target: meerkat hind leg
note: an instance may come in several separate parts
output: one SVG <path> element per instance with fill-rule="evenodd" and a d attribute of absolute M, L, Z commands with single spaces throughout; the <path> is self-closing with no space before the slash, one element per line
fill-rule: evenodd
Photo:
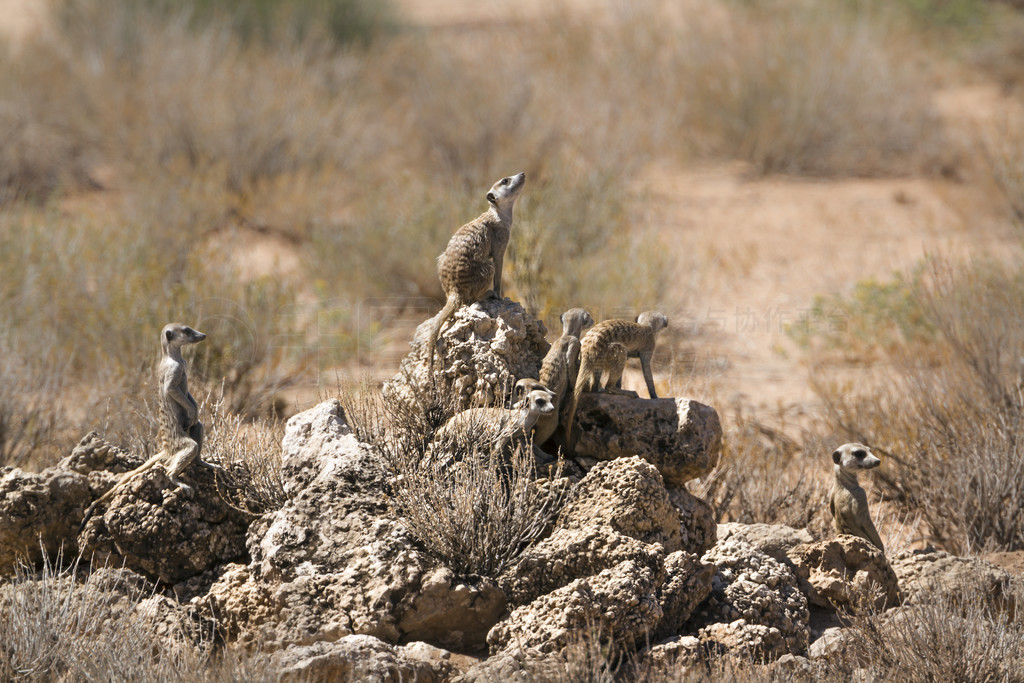
<path fill-rule="evenodd" d="M 177 486 L 183 489 L 190 497 L 194 495 L 194 491 L 190 485 L 186 484 L 179 479 L 179 475 L 197 458 L 199 451 L 199 447 L 197 443 L 191 441 L 184 445 L 172 455 L 166 465 L 167 474 L 171 481 Z"/>

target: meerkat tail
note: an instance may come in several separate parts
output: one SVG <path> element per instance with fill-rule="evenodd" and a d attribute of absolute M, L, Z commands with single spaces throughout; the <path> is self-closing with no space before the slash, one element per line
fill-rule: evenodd
<path fill-rule="evenodd" d="M 151 468 L 161 460 L 164 456 L 164 452 L 162 451 L 149 459 L 142 465 L 135 469 L 123 474 L 113 486 L 106 492 L 94 501 L 87 509 L 83 519 L 79 527 L 79 534 L 85 527 L 87 522 L 93 515 L 97 507 L 101 504 L 111 499 L 118 491 L 123 489 L 131 480 L 140 474 Z"/>
<path fill-rule="evenodd" d="M 433 371 L 436 344 L 440 334 L 440 331 L 445 322 L 453 316 L 460 304 L 460 298 L 458 293 L 454 292 L 449 295 L 445 304 L 430 329 L 428 337 L 428 348 L 429 368 Z"/>
<path fill-rule="evenodd" d="M 579 369 L 567 412 L 567 419 L 565 427 L 565 439 L 567 446 L 571 448 L 572 440 L 571 442 L 573 424 L 579 400 L 583 392 L 590 388 L 590 382 L 591 370 L 586 358 L 581 356 Z"/>

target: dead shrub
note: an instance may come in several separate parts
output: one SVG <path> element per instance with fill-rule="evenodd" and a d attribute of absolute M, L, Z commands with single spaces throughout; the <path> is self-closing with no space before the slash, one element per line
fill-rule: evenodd
<path fill-rule="evenodd" d="M 419 387 L 416 400 L 407 400 L 391 390 L 378 397 L 364 392 L 351 411 L 357 435 L 373 445 L 392 476 L 391 507 L 428 552 L 461 575 L 497 576 L 531 543 L 547 531 L 566 494 L 565 480 L 560 480 L 560 461 L 549 478 L 538 479 L 531 443 L 517 444 L 502 453 L 484 435 L 502 428 L 496 424 L 464 425 L 445 439 L 435 440 L 432 435 L 454 411 L 454 406 L 434 392 Z"/>
<path fill-rule="evenodd" d="M 1018 269 L 988 260 L 959 264 L 937 258 L 929 265 L 928 276 L 914 297 L 941 337 L 926 349 L 911 344 L 892 353 L 896 368 L 887 381 L 874 386 L 864 383 L 858 393 L 838 382 L 818 381 L 817 389 L 829 405 L 832 423 L 853 438 L 875 445 L 890 463 L 875 478 L 884 496 L 898 502 L 909 514 L 921 514 L 937 544 L 957 554 L 1024 549 L 1024 527 L 1019 519 L 1024 499 L 1018 483 L 1024 472 L 1024 459 L 1019 436 L 1024 422 L 1024 372 L 1019 361 L 1024 355 L 1024 332 L 1017 323 L 1024 312 L 1024 277 Z"/>
<path fill-rule="evenodd" d="M 1020 664 L 1024 656 L 1024 624 L 978 586 L 964 585 L 938 591 L 915 604 L 885 613 L 853 618 L 845 647 L 827 659 L 827 665 L 832 676 L 847 681 L 850 676 L 861 676 L 868 680 L 900 680 L 912 683 L 942 680 L 977 681 L 1023 681 L 1024 677 Z M 1014 585 L 1007 590 L 1020 600 L 1020 586 Z"/>
<path fill-rule="evenodd" d="M 824 457 L 828 452 L 824 439 L 816 438 L 810 430 L 790 423 L 784 413 L 776 416 L 781 426 L 772 428 L 752 414 L 744 405 L 733 405 L 733 419 L 727 421 L 723 442 L 723 453 L 718 467 L 710 474 L 689 484 L 690 491 L 711 504 L 717 522 L 782 524 L 797 528 L 809 528 L 817 538 L 825 535 L 831 524 L 827 502 L 829 489 L 827 473 L 831 470 L 831 462 Z M 786 432 L 790 429 L 800 429 L 800 437 L 790 437 Z"/>

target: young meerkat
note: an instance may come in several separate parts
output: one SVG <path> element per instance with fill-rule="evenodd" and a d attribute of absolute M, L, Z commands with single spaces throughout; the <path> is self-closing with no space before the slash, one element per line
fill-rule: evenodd
<path fill-rule="evenodd" d="M 99 505 L 109 500 L 138 476 L 158 464 L 164 466 L 171 481 L 189 494 L 193 494 L 192 488 L 177 478 L 194 461 L 213 470 L 225 472 L 220 466 L 205 462 L 198 457 L 203 441 L 203 425 L 198 419 L 198 406 L 193 396 L 189 393 L 185 361 L 180 350 L 184 346 L 203 341 L 207 335 L 179 322 L 165 325 L 161 332 L 162 358 L 157 371 L 159 383 L 160 415 L 157 443 L 161 450 L 137 469 L 123 474 L 114 486 L 90 505 L 79 528 L 83 528 Z"/>
<path fill-rule="evenodd" d="M 442 327 L 460 307 L 488 298 L 502 298 L 501 283 L 504 253 L 509 241 L 515 203 L 525 184 L 525 172 L 498 180 L 487 193 L 488 211 L 461 227 L 451 238 L 445 250 L 438 258 L 438 273 L 446 298 L 446 303 L 431 325 L 427 338 L 429 365 L 433 368 L 436 344 Z"/>
<path fill-rule="evenodd" d="M 436 432 L 433 439 L 434 443 L 443 444 L 453 443 L 458 435 L 474 433 L 494 451 L 503 453 L 514 440 L 525 440 L 540 416 L 555 412 L 552 392 L 543 387 L 528 391 L 512 409 L 495 407 L 479 408 L 471 408 L 455 414 Z"/>
<path fill-rule="evenodd" d="M 573 308 L 564 312 L 560 317 L 564 332 L 551 346 L 541 365 L 539 380 L 528 380 L 551 390 L 554 394 L 556 412 L 539 418 L 534 428 L 535 445 L 539 446 L 549 440 L 555 432 L 560 422 L 563 422 L 568 405 L 568 397 L 574 390 L 579 367 L 580 341 L 583 331 L 594 324 L 592 317 L 587 311 L 581 308 Z M 516 384 L 518 390 L 525 379 Z"/>
<path fill-rule="evenodd" d="M 657 398 L 651 366 L 651 360 L 655 347 L 657 334 L 667 326 L 668 322 L 666 315 L 656 311 L 646 311 L 637 317 L 636 322 L 617 319 L 603 321 L 595 325 L 581 340 L 579 373 L 566 416 L 565 432 L 567 441 L 571 438 L 572 425 L 579 400 L 584 392 L 602 391 L 602 372 L 608 372 L 603 391 L 622 393 L 619 388 L 627 357 L 639 357 L 650 399 Z"/>
<path fill-rule="evenodd" d="M 859 484 L 857 474 L 861 471 L 878 467 L 881 461 L 865 445 L 858 443 L 847 443 L 836 449 L 832 454 L 834 465 L 834 483 L 829 499 L 829 508 L 834 520 L 834 529 L 837 534 L 847 534 L 860 537 L 870 542 L 884 553 L 884 546 L 870 516 L 866 492 Z"/>

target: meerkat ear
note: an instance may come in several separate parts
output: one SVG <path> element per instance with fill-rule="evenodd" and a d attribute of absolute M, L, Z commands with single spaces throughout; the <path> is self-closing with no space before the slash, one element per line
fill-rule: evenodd
<path fill-rule="evenodd" d="M 174 334 L 173 330 L 169 329 L 165 331 L 165 337 L 167 342 L 171 342 L 173 338 Z"/>
<path fill-rule="evenodd" d="M 488 202 L 492 203 L 496 203 L 496 195 L 492 192 L 488 192 L 486 197 Z"/>
<path fill-rule="evenodd" d="M 832 457 L 833 461 L 835 464 L 839 464 L 842 456 L 841 451 L 837 450 L 832 453 Z"/>

